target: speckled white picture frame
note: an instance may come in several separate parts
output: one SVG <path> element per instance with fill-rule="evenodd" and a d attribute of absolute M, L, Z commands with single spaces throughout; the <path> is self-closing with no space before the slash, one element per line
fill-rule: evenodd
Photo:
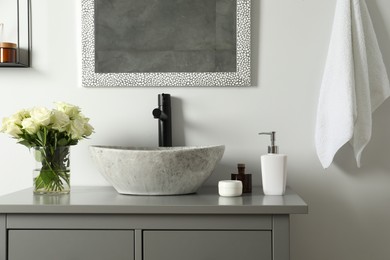
<path fill-rule="evenodd" d="M 236 72 L 198 72 L 190 73 L 186 72 L 170 73 L 165 72 L 161 73 L 95 73 L 95 39 L 94 34 L 95 30 L 94 25 L 94 0 L 82 0 L 82 87 L 143 87 L 173 86 L 177 87 L 184 86 L 218 86 L 222 87 L 227 86 L 251 86 L 250 63 L 250 34 L 251 30 L 250 25 L 250 14 L 251 0 L 237 0 L 237 68 Z"/>

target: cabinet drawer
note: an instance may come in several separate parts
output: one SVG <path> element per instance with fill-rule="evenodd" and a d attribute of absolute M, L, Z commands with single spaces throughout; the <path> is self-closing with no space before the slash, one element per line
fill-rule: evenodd
<path fill-rule="evenodd" d="M 175 259 L 198 260 L 213 260 L 217 259 L 232 260 L 271 260 L 271 231 L 201 231 L 190 230 L 186 231 L 144 231 L 143 238 L 144 236 L 144 260 L 170 260 Z"/>
<path fill-rule="evenodd" d="M 105 260 L 109 259 L 122 260 L 134 260 L 134 231 L 128 230 L 9 230 L 8 235 L 8 259 L 11 260 L 68 260 Z"/>

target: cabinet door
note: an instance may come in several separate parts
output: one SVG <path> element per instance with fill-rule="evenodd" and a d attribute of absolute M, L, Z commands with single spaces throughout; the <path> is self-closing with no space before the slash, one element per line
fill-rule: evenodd
<path fill-rule="evenodd" d="M 229 260 L 271 260 L 271 231 L 144 231 L 144 260 L 214 260 L 218 259 Z"/>
<path fill-rule="evenodd" d="M 134 232 L 127 230 L 9 230 L 9 241 L 8 245 L 9 251 L 9 260 L 102 260 L 112 259 L 119 260 L 134 260 Z"/>

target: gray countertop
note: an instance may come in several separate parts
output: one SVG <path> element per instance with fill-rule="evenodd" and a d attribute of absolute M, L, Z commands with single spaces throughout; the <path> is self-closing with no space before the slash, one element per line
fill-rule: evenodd
<path fill-rule="evenodd" d="M 124 195 L 118 194 L 111 186 L 102 186 L 80 187 L 72 187 L 71 193 L 67 195 L 33 195 L 32 189 L 27 189 L 6 195 L 0 197 L 0 214 L 16 213 L 33 214 L 304 214 L 308 212 L 308 206 L 295 192 L 287 188 L 285 196 L 265 196 L 262 192 L 261 187 L 253 187 L 253 193 L 244 195 L 239 197 L 219 197 L 217 187 L 204 187 L 194 194 L 174 196 L 140 196 Z"/>

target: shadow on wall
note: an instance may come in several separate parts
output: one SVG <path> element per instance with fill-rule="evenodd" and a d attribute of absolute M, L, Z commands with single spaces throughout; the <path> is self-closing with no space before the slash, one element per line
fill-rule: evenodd
<path fill-rule="evenodd" d="M 172 112 L 171 110 L 172 122 L 172 138 L 173 146 L 184 146 L 186 145 L 185 138 L 185 122 L 183 110 L 183 103 L 181 99 L 173 96 L 171 96 L 171 104 Z"/>
<path fill-rule="evenodd" d="M 372 235 L 367 233 L 367 226 L 365 223 L 364 216 L 360 216 L 356 210 L 355 206 L 351 201 L 351 197 L 344 195 L 340 197 L 339 188 L 331 187 L 335 192 L 330 192 L 331 182 L 327 182 L 328 178 L 324 177 L 325 181 L 321 187 L 316 185 L 305 185 L 305 191 L 301 190 L 300 194 L 309 206 L 309 215 L 291 215 L 291 234 L 292 238 L 291 259 L 333 259 L 337 260 L 346 259 L 377 259 L 366 255 L 372 252 L 366 244 L 367 240 L 363 234 Z M 359 258 L 354 257 L 359 254 Z M 346 250 L 347 247 L 352 250 Z"/>
<path fill-rule="evenodd" d="M 390 126 L 390 122 L 387 117 L 390 113 L 390 97 L 373 113 L 372 136 L 370 141 L 362 153 L 362 164 L 361 168 L 357 168 L 352 148 L 349 144 L 344 145 L 335 156 L 334 163 L 347 174 L 353 176 L 366 175 L 368 167 L 373 172 L 381 172 L 390 173 Z"/>
<path fill-rule="evenodd" d="M 378 5 L 377 1 L 366 1 L 369 12 L 372 19 L 373 25 L 374 26 L 378 41 L 384 60 L 387 70 L 389 76 L 390 74 L 390 29 L 388 23 L 386 23 L 380 8 Z"/>

